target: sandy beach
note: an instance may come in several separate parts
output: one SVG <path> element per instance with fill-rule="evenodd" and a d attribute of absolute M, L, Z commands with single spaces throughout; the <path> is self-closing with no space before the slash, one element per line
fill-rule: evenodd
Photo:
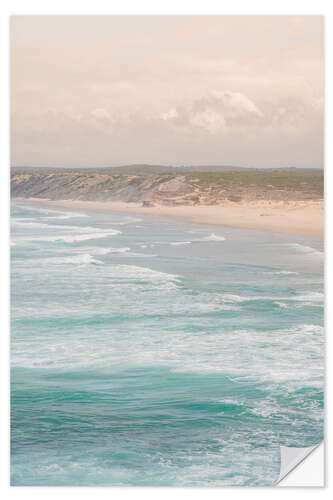
<path fill-rule="evenodd" d="M 154 215 L 179 218 L 205 224 L 219 224 L 234 227 L 252 229 L 257 229 L 308 235 L 323 236 L 324 228 L 324 201 L 270 202 L 232 203 L 223 205 L 175 206 L 168 206 L 158 205 L 150 207 L 144 207 L 138 203 L 59 200 L 51 200 L 36 198 L 29 198 L 29 200 L 45 205 L 76 210 L 85 210 L 102 212 L 115 211 Z"/>

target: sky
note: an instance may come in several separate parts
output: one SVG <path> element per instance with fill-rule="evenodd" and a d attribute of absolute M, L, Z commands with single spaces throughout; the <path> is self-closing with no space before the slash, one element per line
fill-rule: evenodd
<path fill-rule="evenodd" d="M 323 167 L 324 73 L 323 20 L 321 16 L 20 16 L 12 16 L 11 21 L 11 164 L 15 166 L 115 166 L 138 163 L 170 165 L 229 165 L 255 167 Z"/>

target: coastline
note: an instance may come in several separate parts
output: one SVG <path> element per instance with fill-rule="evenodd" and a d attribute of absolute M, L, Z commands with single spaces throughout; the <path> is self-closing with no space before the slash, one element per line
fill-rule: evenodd
<path fill-rule="evenodd" d="M 266 202 L 231 203 L 223 205 L 169 206 L 158 205 L 150 207 L 142 207 L 140 203 L 83 201 L 75 200 L 54 200 L 38 198 L 19 198 L 12 198 L 23 201 L 37 202 L 42 205 L 57 208 L 64 208 L 72 210 L 83 210 L 101 212 L 124 212 L 171 217 L 198 223 L 216 225 L 221 225 L 239 228 L 264 230 L 316 236 L 323 236 L 324 230 L 324 201 L 307 201 L 289 202 L 285 201 L 277 202 Z"/>

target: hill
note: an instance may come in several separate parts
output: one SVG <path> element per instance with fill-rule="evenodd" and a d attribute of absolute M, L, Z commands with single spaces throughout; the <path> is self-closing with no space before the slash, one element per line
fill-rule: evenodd
<path fill-rule="evenodd" d="M 188 170 L 184 168 L 141 165 L 133 166 L 96 169 L 84 168 L 78 169 L 40 168 L 18 167 L 12 169 L 11 178 L 11 197 L 34 198 L 57 200 L 117 201 L 132 202 L 141 202 L 145 204 L 176 205 L 217 205 L 229 202 L 268 200 L 276 201 L 283 200 L 317 200 L 323 198 L 324 172 L 318 169 L 257 169 L 229 167 L 194 167 L 200 170 Z M 155 172 L 160 168 L 168 171 Z"/>

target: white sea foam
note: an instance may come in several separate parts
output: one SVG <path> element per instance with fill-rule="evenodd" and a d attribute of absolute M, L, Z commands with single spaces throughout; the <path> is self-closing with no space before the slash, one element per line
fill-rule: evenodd
<path fill-rule="evenodd" d="M 39 237 L 28 237 L 18 238 L 14 241 L 22 241 L 20 242 L 29 241 L 40 241 L 55 242 L 62 241 L 68 243 L 72 243 L 90 240 L 93 239 L 98 239 L 116 235 L 121 234 L 121 231 L 115 230 L 109 230 L 104 232 L 102 231 L 98 231 L 92 232 L 88 234 L 66 235 L 57 235 L 47 236 L 47 235 Z"/>
<path fill-rule="evenodd" d="M 151 257 L 151 258 L 159 256 L 156 254 L 149 254 L 134 252 L 130 252 L 125 255 L 131 257 L 143 258 L 147 258 Z"/>
<path fill-rule="evenodd" d="M 110 247 L 107 248 L 103 247 L 85 247 L 85 250 L 89 253 L 95 255 L 104 255 L 117 253 L 125 253 L 129 251 L 131 249 L 128 247 L 122 247 L 118 248 Z"/>
<path fill-rule="evenodd" d="M 95 255 L 117 254 L 123 254 L 127 257 L 135 257 L 142 258 L 157 257 L 157 255 L 155 254 L 149 254 L 133 252 L 130 252 L 130 247 L 118 247 L 120 248 L 114 247 L 105 248 L 95 247 L 88 247 L 90 248 L 86 248 L 86 250 Z"/>
<path fill-rule="evenodd" d="M 54 257 L 42 259 L 38 259 L 38 262 L 42 264 L 60 265 L 67 264 L 83 265 L 88 264 L 102 264 L 104 263 L 96 259 L 88 253 L 83 253 L 85 254 L 80 254 L 72 256 Z"/>
<path fill-rule="evenodd" d="M 89 215 L 88 214 L 72 212 L 64 212 L 63 215 L 62 215 L 51 217 L 53 220 L 53 218 L 60 219 L 79 218 L 80 217 L 89 217 Z"/>
<path fill-rule="evenodd" d="M 158 271 L 144 267 L 132 265 L 121 264 L 116 266 L 112 268 L 110 272 L 113 277 L 147 281 L 154 282 L 177 281 L 181 276 Z"/>
<path fill-rule="evenodd" d="M 273 270 L 269 271 L 263 271 L 263 274 L 274 275 L 298 275 L 299 273 L 295 271 L 281 270 Z"/>
<path fill-rule="evenodd" d="M 192 243 L 191 241 L 181 241 L 177 242 L 170 242 L 169 245 L 174 246 L 179 246 L 188 245 Z"/>
<path fill-rule="evenodd" d="M 308 254 L 315 256 L 321 257 L 325 254 L 323 252 L 316 249 L 312 247 L 304 245 L 297 243 L 289 243 L 279 245 L 287 248 L 297 253 Z"/>
<path fill-rule="evenodd" d="M 67 236 L 60 236 L 55 239 L 51 240 L 53 241 L 62 240 L 65 242 L 72 243 L 84 241 L 92 239 L 97 239 L 104 238 L 110 236 L 116 235 L 121 233 L 120 231 L 112 230 L 113 231 L 103 232 L 98 232 L 94 233 L 77 235 Z"/>
<path fill-rule="evenodd" d="M 12 365 L 30 368 L 36 367 L 41 368 L 58 367 L 74 367 L 96 365 L 108 361 L 112 358 L 112 348 L 104 343 L 98 342 L 97 338 L 89 339 L 81 338 L 77 339 L 71 336 L 64 342 L 55 337 L 50 343 L 44 343 L 32 344 L 33 350 L 26 350 L 25 352 L 19 351 L 12 358 Z"/>
<path fill-rule="evenodd" d="M 81 226 L 67 225 L 51 224 L 43 222 L 44 223 L 38 222 L 30 222 L 34 220 L 30 219 L 31 221 L 25 222 L 25 219 L 13 218 L 12 217 L 11 222 L 13 226 L 30 228 L 47 229 L 54 229 L 69 230 L 78 232 L 82 232 L 86 233 L 88 231 L 97 232 L 95 231 L 102 232 L 107 232 L 108 230 L 97 228 L 90 226 Z"/>
<path fill-rule="evenodd" d="M 257 380 L 275 383 L 292 383 L 294 387 L 298 384 L 303 385 L 306 380 L 311 380 L 311 386 L 320 386 L 322 382 L 323 368 L 322 362 L 323 348 L 323 327 L 319 325 L 307 324 L 300 324 L 291 328 L 272 331 L 257 331 L 253 329 L 248 329 L 217 333 L 194 333 L 189 336 L 180 333 L 171 340 L 165 339 L 168 343 L 161 354 L 163 360 L 169 359 L 175 368 L 171 371 L 180 372 L 225 372 L 229 374 L 231 380 L 241 383 L 245 380 Z M 188 355 L 184 357 L 185 349 L 181 351 L 183 356 L 178 355 L 179 348 L 184 344 Z M 303 349 L 306 335 L 307 349 Z M 235 352 L 239 361 L 235 364 Z M 254 351 L 259 354 L 253 356 Z"/>
<path fill-rule="evenodd" d="M 11 225 L 14 227 L 39 228 L 44 229 L 53 227 L 46 223 L 44 223 L 33 222 L 22 220 L 24 219 L 11 218 Z"/>
<path fill-rule="evenodd" d="M 272 272 L 272 274 L 277 275 L 296 275 L 300 274 L 298 272 L 283 270 L 279 271 Z"/>
<path fill-rule="evenodd" d="M 105 255 L 109 253 L 110 253 L 111 249 L 110 248 L 96 247 L 85 247 L 85 251 L 90 254 L 95 255 Z"/>
<path fill-rule="evenodd" d="M 323 327 L 319 325 L 307 324 L 303 324 L 298 326 L 293 329 L 293 333 L 303 333 L 309 335 L 321 335 L 323 332 Z"/>
<path fill-rule="evenodd" d="M 28 341 L 25 349 L 16 350 L 12 360 L 15 366 L 31 366 L 48 367 L 52 365 L 59 366 L 79 366 L 114 363 L 119 360 L 129 365 L 143 362 L 147 364 L 166 366 L 173 372 L 201 373 L 228 373 L 230 381 L 242 383 L 246 380 L 276 383 L 299 384 L 303 385 L 310 379 L 312 386 L 321 386 L 322 367 L 323 329 L 320 325 L 300 324 L 291 328 L 265 332 L 247 329 L 224 332 L 182 332 L 181 327 L 171 335 L 161 335 L 161 331 L 143 331 L 141 335 L 112 337 L 107 340 L 89 336 L 81 338 L 70 337 L 64 342 L 55 336 L 48 343 Z M 306 337 L 309 349 L 302 349 Z M 135 340 L 136 349 L 132 348 Z"/>
<path fill-rule="evenodd" d="M 202 238 L 201 238 L 190 240 L 171 242 L 168 244 L 174 246 L 179 246 L 188 245 L 193 243 L 204 242 L 214 242 L 225 241 L 226 239 L 225 237 L 212 233 Z M 190 233 L 190 231 L 187 232 Z"/>
<path fill-rule="evenodd" d="M 41 213 L 43 218 L 58 219 L 64 219 L 82 217 L 88 217 L 89 215 L 85 213 L 80 213 L 68 211 L 54 210 L 53 209 L 30 206 L 31 207 L 26 207 L 30 210 Z M 48 217 L 47 214 L 55 214 L 54 216 Z"/>
<path fill-rule="evenodd" d="M 246 296 L 242 296 L 234 294 L 225 294 L 221 295 L 221 300 L 225 302 L 238 303 L 251 301 L 264 300 L 272 300 L 277 303 L 281 301 L 296 301 L 308 303 L 319 302 L 323 302 L 324 298 L 324 294 L 320 292 L 309 292 L 311 293 L 289 296 L 268 296 L 262 295 Z"/>
<path fill-rule="evenodd" d="M 320 292 L 309 292 L 309 293 L 292 297 L 291 299 L 297 301 L 310 302 L 323 302 L 325 297 L 324 298 L 324 294 Z"/>
<path fill-rule="evenodd" d="M 202 237 L 202 241 L 225 241 L 226 238 L 222 236 L 216 235 L 215 233 L 211 233 L 210 235 L 203 238 Z"/>
<path fill-rule="evenodd" d="M 222 301 L 225 302 L 229 302 L 233 303 L 243 302 L 247 300 L 252 298 L 253 300 L 253 297 L 249 297 L 241 296 L 233 294 L 223 294 L 221 297 Z"/>
<path fill-rule="evenodd" d="M 284 303 L 279 301 L 275 301 L 274 304 L 277 305 L 282 308 L 288 308 L 288 305 Z"/>
<path fill-rule="evenodd" d="M 302 253 L 311 253 L 316 251 L 315 249 L 309 246 L 302 245 L 297 243 L 294 243 L 290 244 L 286 244 L 288 247 Z"/>

